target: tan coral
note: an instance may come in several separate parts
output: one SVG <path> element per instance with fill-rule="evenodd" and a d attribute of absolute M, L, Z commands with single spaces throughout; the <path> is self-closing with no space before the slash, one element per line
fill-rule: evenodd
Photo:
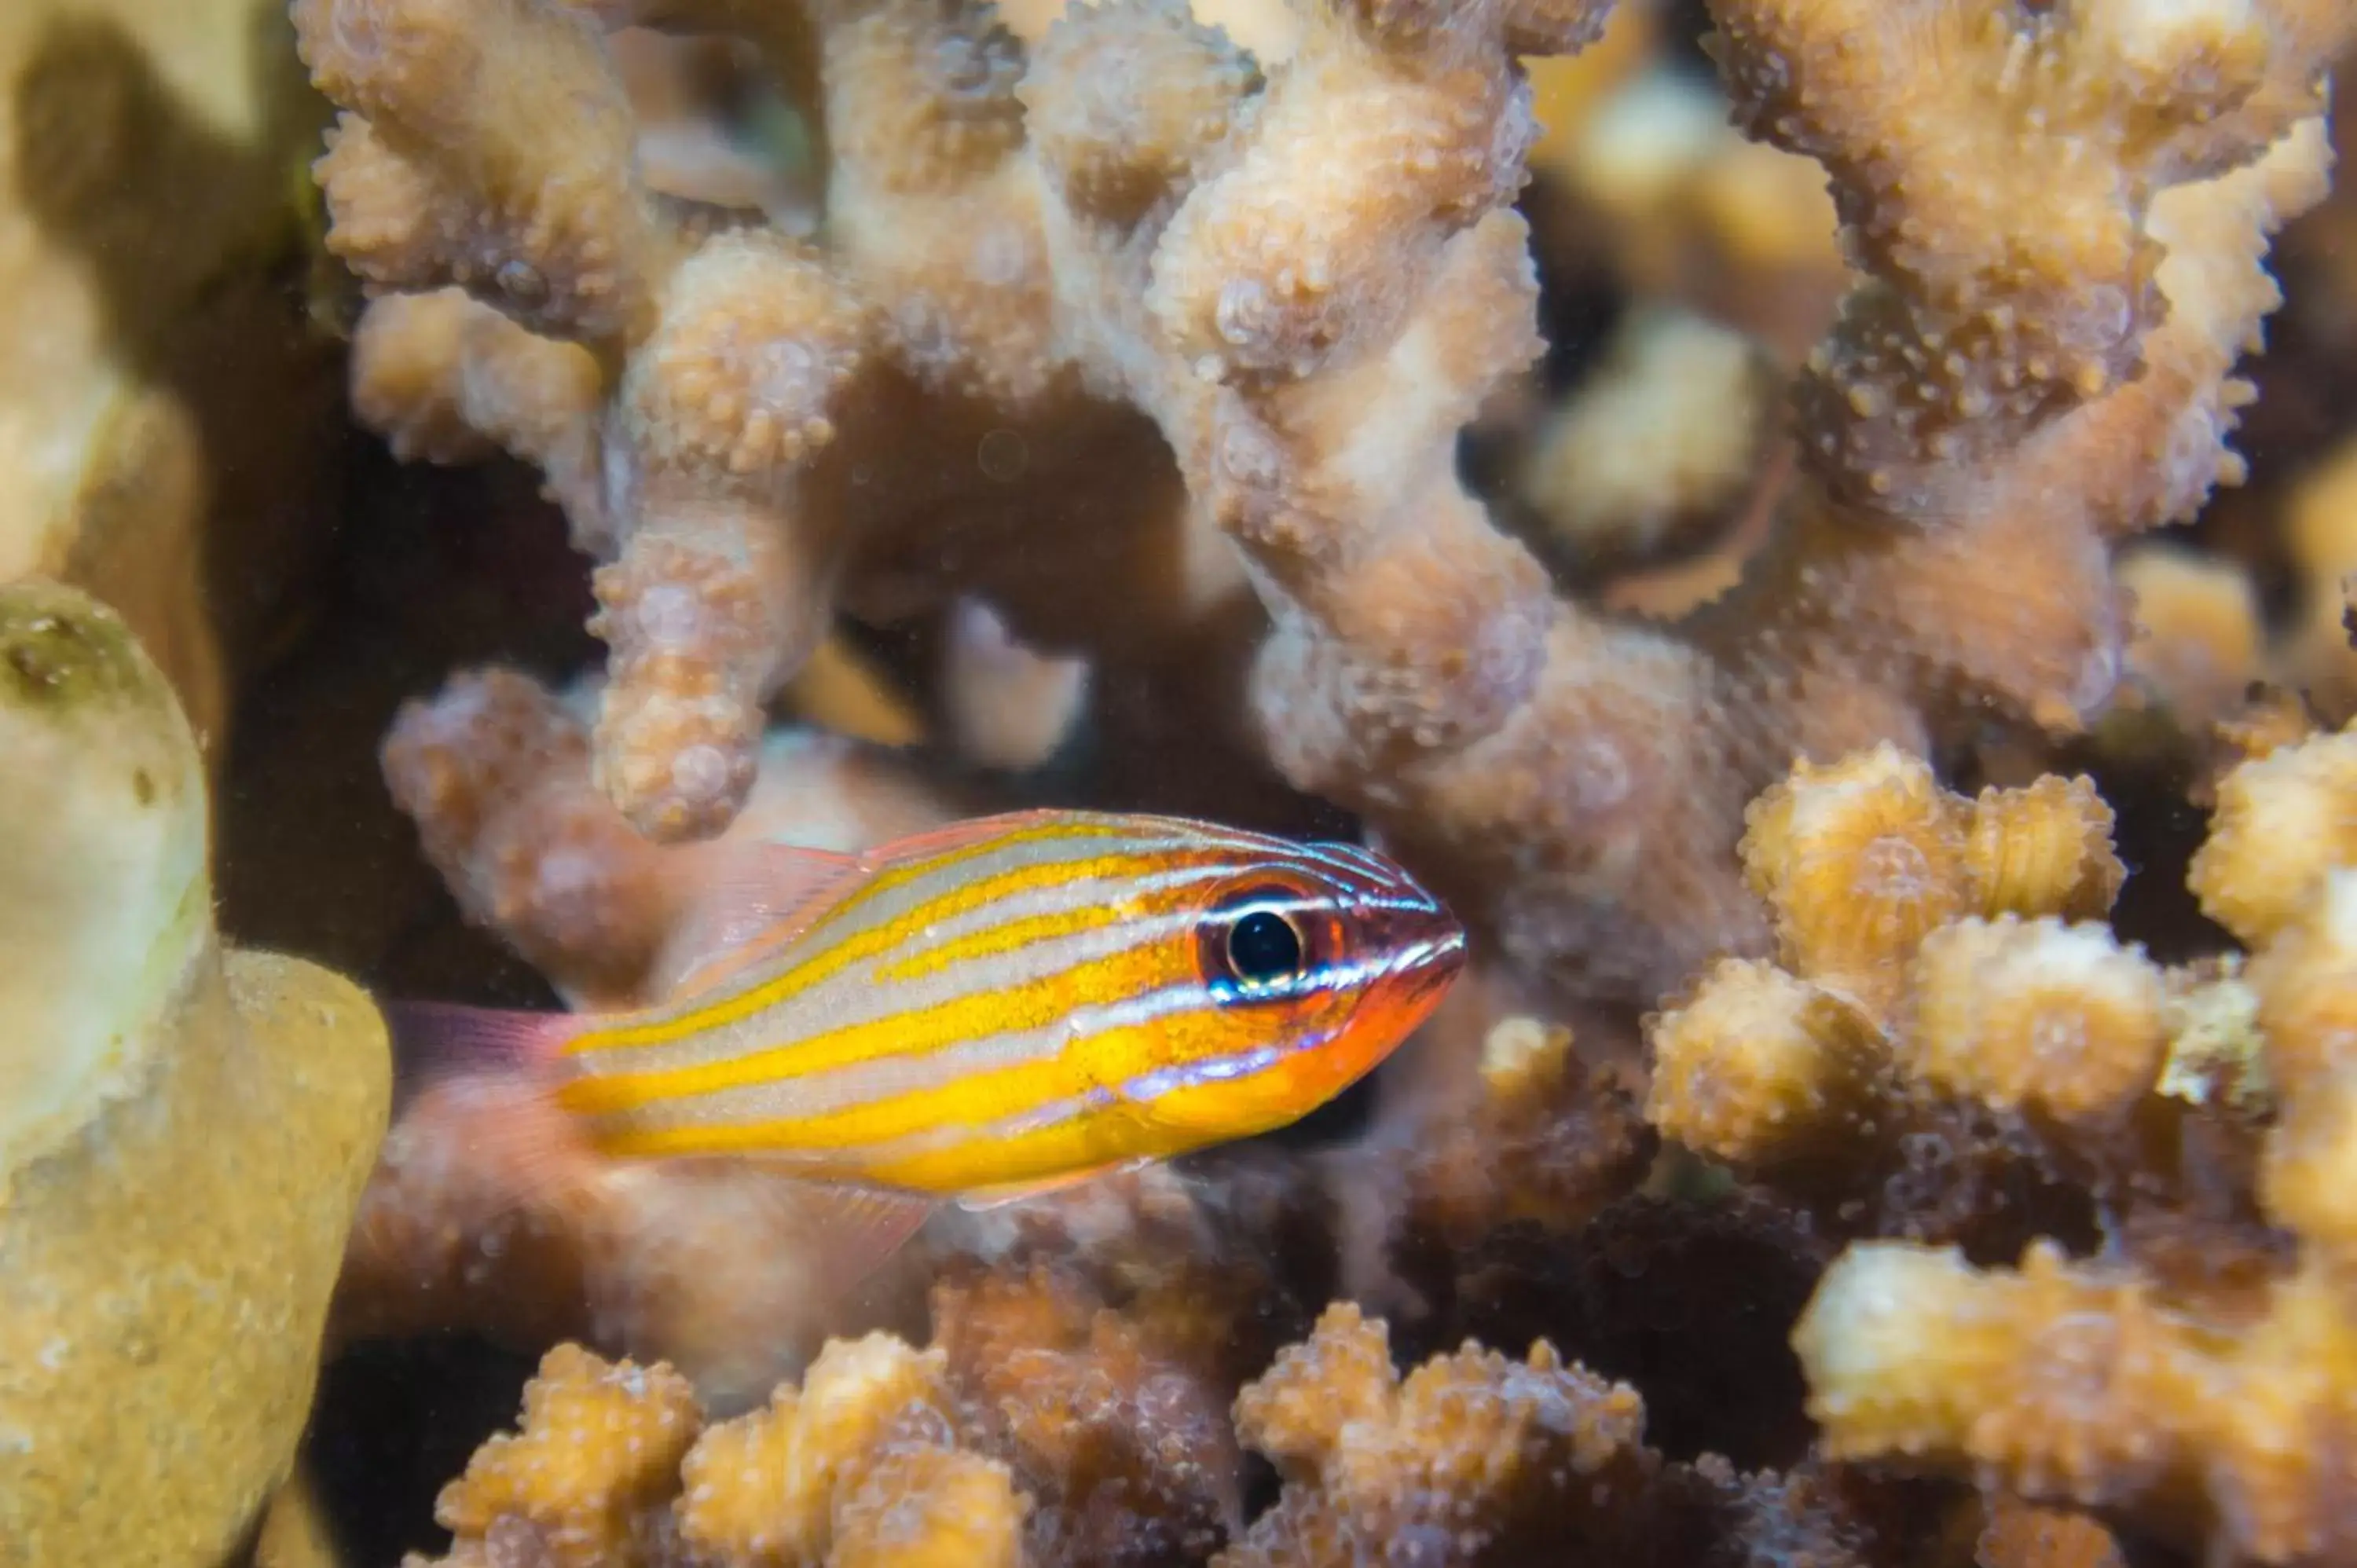
<path fill-rule="evenodd" d="M 2140 1199 L 2154 1215 L 2202 1200 L 2202 1158 L 2177 1153 L 2181 1139 L 2236 1150 L 2248 1144 L 2227 1040 L 2230 991 L 2162 970 L 2093 919 L 2107 913 L 2125 873 L 2110 841 L 2111 812 L 2087 779 L 2044 777 L 2021 789 L 1986 789 L 1973 801 L 1936 788 L 1925 765 L 1886 747 L 1822 768 L 1803 763 L 1753 808 L 1746 869 L 1779 912 L 1791 967 L 1727 959 L 1647 1025 L 1653 1071 L 1645 1112 L 1660 1131 L 1816 1209 L 1838 1230 L 1969 1239 L 2007 1232 L 2024 1189 L 2077 1189 L 2117 1223 Z M 1910 869 L 1897 912 L 1858 897 L 1859 868 L 1891 862 Z"/>
<path fill-rule="evenodd" d="M 1900 1069 L 1939 1094 L 2003 1111 L 2052 1118 L 2065 1124 L 2116 1121 L 2154 1087 L 2169 1046 L 2166 984 L 2158 966 L 2117 942 L 2100 924 L 2068 925 L 2050 919 L 1959 920 L 1930 935 L 1919 952 L 1911 990 L 1912 1013 L 1898 1056 Z"/>
<path fill-rule="evenodd" d="M 352 1208 L 382 1130 L 391 1085 L 384 1029 L 364 995 L 343 980 L 289 957 L 222 949 L 213 926 L 206 778 L 194 738 L 168 685 L 118 618 L 79 592 L 42 582 L 0 588 L 0 1564 L 221 1562 L 249 1535 L 288 1469 L 309 1413 L 322 1326 Z"/>
<path fill-rule="evenodd" d="M 1646 1106 L 1647 1121 L 1689 1147 L 1744 1165 L 1772 1166 L 1813 1159 L 1847 1159 L 1858 1133 L 1880 1104 L 1883 1050 L 1878 1030 L 1849 1004 L 1792 974 L 1753 961 L 1727 960 L 1709 971 L 1692 994 L 1661 1018 L 1651 1031 L 1653 1067 Z"/>
<path fill-rule="evenodd" d="M 1238 1432 L 1276 1464 L 1286 1489 L 1239 1543 L 1212 1560 L 1221 1568 L 1338 1568 L 1364 1560 L 1372 1543 L 1417 1543 L 1449 1561 L 1632 1561 L 1676 1542 L 1702 1560 L 1775 1552 L 1829 1564 L 1857 1562 L 1857 1521 L 1803 1485 L 1768 1473 L 1742 1475 L 1715 1457 L 1691 1466 L 1668 1462 L 1643 1443 L 1644 1404 L 1634 1390 L 1567 1365 L 1543 1341 L 1519 1362 L 1471 1343 L 1399 1375 L 1392 1367 L 1385 1326 L 1339 1303 L 1323 1314 L 1308 1342 L 1290 1348 L 1236 1402 Z"/>
<path fill-rule="evenodd" d="M 2298 683 L 2333 723 L 2357 716 L 2357 653 L 2352 653 L 2346 620 L 2349 580 L 2357 571 L 2357 443 L 2344 442 L 2300 480 L 2284 506 L 2283 534 L 2299 577 L 2300 606 L 2279 651 L 2287 679 Z"/>
<path fill-rule="evenodd" d="M 597 1568 L 647 1561 L 652 1544 L 643 1515 L 676 1489 L 680 1462 L 698 1435 L 701 1421 L 690 1385 L 667 1367 L 606 1366 L 569 1344 L 549 1351 L 525 1391 L 522 1430 L 488 1440 L 436 1502 L 436 1519 L 461 1538 L 487 1538 L 495 1528 L 511 1536 L 527 1535 L 554 1568 Z"/>
<path fill-rule="evenodd" d="M 1006 1460 L 1036 1506 L 1030 1522 L 1032 1553 L 1036 1561 L 1119 1563 L 1196 1558 L 1222 1543 L 1242 1525 L 1241 1458 L 1225 1408 L 1232 1388 L 1200 1354 L 1201 1326 L 1181 1337 L 1166 1333 L 1187 1304 L 1135 1301 L 1117 1312 L 1070 1266 L 1040 1262 L 976 1276 L 963 1269 L 936 1286 L 932 1297 L 934 1333 L 976 1443 Z M 1191 1305 L 1218 1322 L 1226 1304 L 1198 1294 Z"/>
<path fill-rule="evenodd" d="M 2089 1186 L 2115 1241 L 2097 1257 L 2074 1261 L 2055 1240 L 2034 1240 L 2012 1269 L 1975 1269 L 1957 1252 L 1884 1240 L 1854 1244 L 1826 1274 L 1794 1334 L 1829 1455 L 1974 1476 L 2035 1502 L 2076 1505 L 2136 1530 L 2237 1561 L 2299 1565 L 2339 1561 L 2353 1549 L 2344 1497 L 2357 1386 L 2350 1303 L 2357 1226 L 2348 1197 L 2357 1177 L 2357 1063 L 2349 1051 L 2357 987 L 2357 873 L 2330 826 L 2342 736 L 2310 738 L 2244 764 L 2222 781 L 2216 832 L 2191 877 L 2207 908 L 2255 940 L 2255 953 L 2161 974 L 2099 927 L 1965 920 L 1929 938 L 1916 969 L 1913 1027 L 1900 1038 L 1899 1065 L 1922 1087 L 2024 1117 L 2067 1174 Z"/>
<path fill-rule="evenodd" d="M 957 1444 L 941 1384 L 941 1357 L 882 1335 L 828 1346 L 800 1387 L 781 1386 L 765 1409 L 707 1427 L 686 1381 L 668 1367 L 609 1363 L 570 1344 L 551 1351 L 526 1390 L 522 1429 L 490 1440 L 437 1502 L 437 1519 L 456 1533 L 451 1568 L 529 1553 L 531 1561 L 578 1568 L 645 1568 L 688 1560 L 715 1568 L 864 1568 L 886 1563 L 1016 1568 L 1027 1506 L 1002 1467 Z"/>
<path fill-rule="evenodd" d="M 2350 1321 L 2339 1293 L 2311 1273 L 2284 1283 L 2238 1311 L 2171 1298 L 2131 1269 L 2069 1262 L 2053 1247 L 2034 1248 L 2018 1272 L 1975 1272 L 1953 1253 L 1884 1243 L 1854 1247 L 1828 1273 L 1794 1337 L 1811 1377 L 1812 1404 L 1835 1456 L 1900 1455 L 1966 1465 L 2036 1496 L 2105 1509 L 2189 1542 L 2211 1539 L 2221 1548 L 2265 1563 L 2335 1562 L 2349 1550 L 2348 1525 L 2335 1500 L 2347 1480 L 2338 1455 L 2352 1416 Z"/>
<path fill-rule="evenodd" d="M 767 704 L 818 648 L 837 588 L 887 619 L 947 599 L 943 553 L 934 526 L 945 516 L 983 541 L 1038 514 L 1033 498 L 1098 485 L 1119 524 L 1075 505 L 1094 542 L 1070 555 L 1072 574 L 1101 589 L 1107 568 L 1139 575 L 1125 642 L 1154 656 L 1243 584 L 1233 565 L 1207 553 L 1193 593 L 1171 603 L 1167 562 L 1185 522 L 1175 484 L 1135 482 L 1154 440 L 1143 419 L 1088 399 L 1050 339 L 1043 235 L 1015 153 L 1017 54 L 976 9 L 902 5 L 874 15 L 781 16 L 754 41 L 793 86 L 818 62 L 832 165 L 826 248 L 653 197 L 633 169 L 630 107 L 591 13 L 500 0 L 484 14 L 424 0 L 319 0 L 296 9 L 314 75 L 351 109 L 320 169 L 343 253 L 382 289 L 467 288 L 486 304 L 377 302 L 362 323 L 354 381 L 372 421 L 437 458 L 469 456 L 468 431 L 543 466 L 583 548 L 600 557 L 597 628 L 615 650 L 594 743 L 599 783 L 641 830 L 669 840 L 713 836 L 741 811 L 753 781 Z M 1062 585 L 1044 583 L 992 597 L 1053 640 L 1097 617 Z M 529 81 L 494 89 L 496 71 L 529 57 Z M 477 81 L 463 102 L 440 101 L 440 83 Z M 483 324 L 493 305 L 513 320 L 503 332 Z M 580 342 L 533 344 L 525 328 Z"/>
<path fill-rule="evenodd" d="M 1802 474 L 1743 585 L 1672 626 L 1631 626 L 1562 596 L 1461 484 L 1457 434 L 1538 349 L 1526 233 L 1510 203 L 1536 130 L 1519 54 L 1577 49 L 1599 31 L 1604 5 L 1306 8 L 1297 48 L 1254 70 L 1170 0 L 1075 8 L 1028 59 L 976 8 L 908 3 L 867 14 L 797 8 L 756 38 L 786 79 L 807 85 L 831 153 L 822 264 L 868 311 L 867 351 L 823 413 L 836 437 L 813 456 L 743 476 L 703 461 L 666 471 L 661 400 L 608 403 L 606 489 L 582 542 L 624 557 L 603 579 L 617 650 L 599 776 L 638 824 L 674 837 L 719 832 L 750 789 L 761 702 L 809 648 L 839 547 L 843 607 L 878 619 L 978 591 L 1039 647 L 1074 641 L 1168 674 L 1246 580 L 1211 531 L 1239 545 L 1273 624 L 1252 683 L 1261 741 L 1289 780 L 1363 812 L 1527 974 L 1566 992 L 1650 1002 L 1718 952 L 1763 944 L 1767 922 L 1728 868 L 1746 803 L 1794 759 L 1973 736 L 1989 718 L 2072 729 L 2115 687 L 2125 629 L 2107 542 L 2190 512 L 2241 467 L 2223 443 L 2246 390 L 2231 371 L 2277 296 L 2260 263 L 2266 235 L 2323 189 L 2316 84 L 2349 18 L 2295 0 L 2197 12 L 2141 32 L 2111 5 L 2064 14 L 1911 0 L 1921 26 L 1870 27 L 1857 6 L 1720 0 L 1716 50 L 1744 125 L 1827 165 L 1865 279 L 1801 385 Z M 625 384 L 672 326 L 673 260 L 748 242 L 676 223 L 632 182 L 589 12 L 534 12 L 511 0 L 308 0 L 296 9 L 316 74 L 374 137 L 322 169 L 362 249 L 370 181 L 404 158 L 404 206 L 440 216 L 366 264 L 404 288 L 461 281 L 523 322 L 583 336 Z M 516 122 L 563 80 L 582 133 L 559 181 L 544 126 Z M 533 67 L 511 96 L 482 39 L 535 40 Z M 363 60 L 351 18 L 381 19 L 417 51 Z M 742 29 L 735 12 L 696 2 L 665 9 L 664 25 Z M 468 87 L 440 102 L 418 61 Z"/>
<path fill-rule="evenodd" d="M 2045 775 L 2018 789 L 1985 789 L 1975 800 L 1966 829 L 1965 861 L 1975 910 L 1983 916 L 2053 914 L 2072 918 L 2098 918 L 2108 912 L 2125 880 L 2126 869 L 2111 845 L 2115 816 L 2088 778 Z"/>
<path fill-rule="evenodd" d="M 1802 761 L 1790 779 L 1770 789 L 1748 811 L 1742 853 L 1750 885 L 1774 909 L 1780 947 L 1787 967 L 1855 991 L 1872 1008 L 1888 1004 L 1897 973 L 1926 934 L 1966 909 L 1964 822 L 1924 763 L 1888 745 L 1822 768 Z"/>
<path fill-rule="evenodd" d="M 2115 571 L 2123 586 L 2135 596 L 2136 636 L 2126 653 L 2127 706 L 2154 710 L 2186 733 L 2197 736 L 2231 713 L 2266 667 L 2265 637 L 2255 587 L 2247 570 L 2232 562 L 2173 545 L 2144 545 L 2124 553 Z"/>

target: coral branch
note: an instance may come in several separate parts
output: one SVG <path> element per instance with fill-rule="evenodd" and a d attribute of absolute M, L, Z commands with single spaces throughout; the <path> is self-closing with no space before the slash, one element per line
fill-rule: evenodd
<path fill-rule="evenodd" d="M 1028 53 L 981 7 L 945 0 L 785 6 L 758 25 L 706 0 L 595 10 L 539 0 L 305 0 L 296 10 L 316 78 L 355 114 L 324 166 L 343 244 L 386 287 L 461 283 L 527 327 L 591 338 L 604 376 L 594 502 L 569 446 L 481 397 L 411 388 L 418 446 L 455 452 L 463 423 L 546 461 L 585 544 L 613 560 L 598 579 L 614 670 L 597 734 L 598 779 L 636 825 L 665 839 L 722 832 L 751 788 L 762 705 L 808 654 L 832 607 L 888 620 L 981 593 L 1024 641 L 1169 670 L 1195 662 L 1247 575 L 1272 623 L 1252 681 L 1257 727 L 1282 773 L 1371 820 L 1529 975 L 1568 993 L 1649 1002 L 1717 954 L 1762 948 L 1769 923 L 1729 869 L 1746 803 L 1800 757 L 1975 738 L 1992 721 L 2074 730 L 2119 684 L 2126 621 L 2107 554 L 2115 536 L 2185 517 L 2241 467 L 2224 442 L 2248 391 L 2231 372 L 2277 297 L 2263 263 L 2268 235 L 2322 192 L 2321 70 L 2357 20 L 2321 0 L 2023 5 L 1990 0 L 1717 0 L 1713 48 L 1746 129 L 1824 163 L 1859 281 L 1794 394 L 1800 473 L 1741 585 L 1673 626 L 1624 623 L 1565 595 L 1462 484 L 1456 446 L 1487 397 L 1540 353 L 1528 231 L 1512 201 L 1535 131 L 1521 53 L 1577 48 L 1601 30 L 1599 0 L 1440 5 L 1399 0 L 1303 7 L 1290 54 L 1255 62 L 1173 0 L 1075 6 Z M 597 27 L 624 21 L 749 37 L 799 99 L 827 161 L 824 214 L 807 243 L 741 213 L 678 214 L 638 186 Z M 511 93 L 482 39 L 544 45 Z M 372 333 L 360 374 L 396 381 L 400 354 Z M 543 295 L 508 298 L 502 270 L 543 278 Z"/>

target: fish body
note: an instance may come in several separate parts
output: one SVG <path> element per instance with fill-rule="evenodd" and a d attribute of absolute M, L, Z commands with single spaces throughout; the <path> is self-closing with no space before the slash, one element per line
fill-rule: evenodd
<path fill-rule="evenodd" d="M 1431 1011 L 1463 963 L 1463 932 L 1443 907 L 1392 861 L 1357 845 L 1301 843 L 1180 818 L 1042 811 L 965 822 L 853 859 L 778 846 L 746 879 L 753 918 L 735 918 L 722 951 L 664 1004 L 631 1014 L 547 1016 L 511 1031 L 588 1145 L 614 1159 L 746 1158 L 811 1179 L 936 1197 L 1017 1193 L 1275 1129 L 1321 1105 L 1379 1062 Z"/>

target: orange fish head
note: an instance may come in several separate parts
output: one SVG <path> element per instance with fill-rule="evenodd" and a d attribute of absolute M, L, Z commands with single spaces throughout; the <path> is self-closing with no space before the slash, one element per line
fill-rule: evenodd
<path fill-rule="evenodd" d="M 1193 927 L 1191 959 L 1196 975 L 1213 1002 L 1164 1032 L 1153 1069 L 1125 1086 L 1125 1095 L 1155 1124 L 1189 1146 L 1251 1135 L 1287 1124 L 1327 1102 L 1381 1062 L 1428 1016 L 1464 966 L 1466 935 L 1457 918 L 1402 867 L 1376 852 L 1356 845 L 1317 843 L 1257 860 L 1211 889 Z"/>

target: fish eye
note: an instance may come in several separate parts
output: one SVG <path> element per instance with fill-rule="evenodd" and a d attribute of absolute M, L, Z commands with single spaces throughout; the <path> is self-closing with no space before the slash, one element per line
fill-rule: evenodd
<path fill-rule="evenodd" d="M 1225 954 L 1228 969 L 1236 980 L 1247 985 L 1265 985 L 1300 972 L 1305 950 L 1301 936 L 1290 919 L 1272 909 L 1262 908 L 1243 910 L 1230 923 L 1225 933 Z"/>

